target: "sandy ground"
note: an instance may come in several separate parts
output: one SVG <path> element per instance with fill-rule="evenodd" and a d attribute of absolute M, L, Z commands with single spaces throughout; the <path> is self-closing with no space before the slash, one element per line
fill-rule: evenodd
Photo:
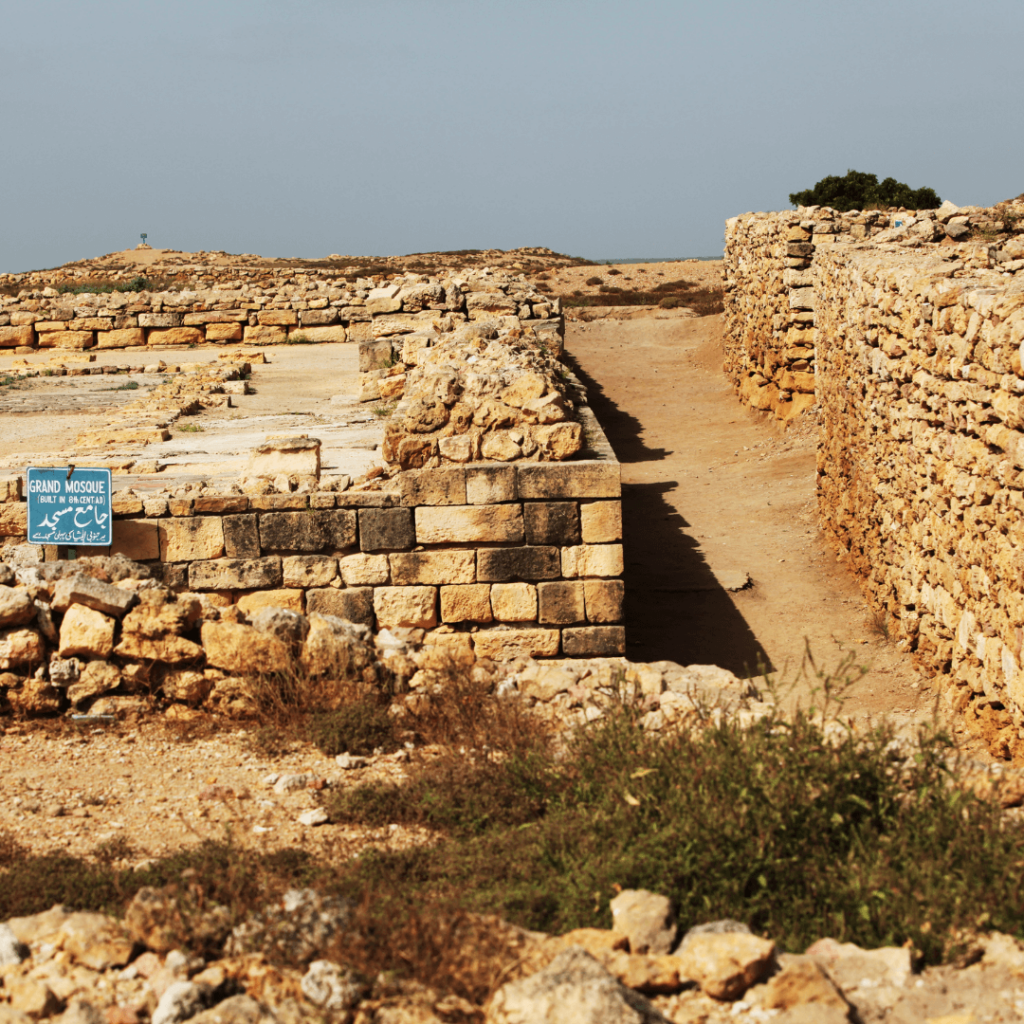
<path fill-rule="evenodd" d="M 852 674 L 867 670 L 849 693 L 845 711 L 855 715 L 890 713 L 904 723 L 931 714 L 935 701 L 926 681 L 913 669 L 909 658 L 881 635 L 854 580 L 825 545 L 815 515 L 815 430 L 811 421 L 784 433 L 770 420 L 741 406 L 721 370 L 721 317 L 689 319 L 645 319 L 568 324 L 566 353 L 589 389 L 591 403 L 622 464 L 628 657 L 638 661 L 668 659 L 684 663 L 715 663 L 747 676 L 767 667 L 783 687 L 806 700 L 820 683 L 813 673 L 800 674 L 806 647 L 820 668 L 831 671 L 849 658 Z"/>

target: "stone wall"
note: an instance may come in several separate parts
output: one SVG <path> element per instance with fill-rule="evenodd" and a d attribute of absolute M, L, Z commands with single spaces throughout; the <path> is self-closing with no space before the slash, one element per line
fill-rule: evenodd
<path fill-rule="evenodd" d="M 229 279 L 200 275 L 184 289 L 155 292 L 107 291 L 78 293 L 58 290 L 38 275 L 0 275 L 0 281 L 19 279 L 0 291 L 0 348 L 27 354 L 41 349 L 76 350 L 205 344 L 271 344 L 287 342 L 368 342 L 426 330 L 442 333 L 468 321 L 496 319 L 507 329 L 526 321 L 544 333 L 561 333 L 560 300 L 536 292 L 525 277 L 487 269 L 455 272 L 443 279 L 410 274 L 349 279 L 329 271 L 250 271 L 234 268 Z"/>
<path fill-rule="evenodd" d="M 958 208 L 947 202 L 939 211 L 853 211 L 841 213 L 828 208 L 808 207 L 790 211 L 746 214 L 727 220 L 724 259 L 725 291 L 725 368 L 744 403 L 787 422 L 815 403 L 815 312 L 819 253 L 897 243 L 901 251 L 936 244 L 960 244 L 961 254 L 978 266 L 989 266 L 988 244 L 983 242 L 980 257 L 975 236 L 991 236 L 1015 227 L 1021 211 L 1012 203 L 991 210 L 973 207 Z"/>
<path fill-rule="evenodd" d="M 479 657 L 614 655 L 624 653 L 620 470 L 589 411 L 590 458 L 561 464 L 447 466 L 398 473 L 376 490 L 249 495 L 241 494 L 149 499 L 129 491 L 115 494 L 112 552 L 149 565 L 174 591 L 204 594 L 221 605 L 235 605 L 246 617 L 268 606 L 327 614 L 375 628 L 404 627 L 463 634 Z M 20 478 L 9 478 L 0 486 L 0 537 L 11 551 L 25 537 L 27 519 Z"/>
<path fill-rule="evenodd" d="M 1006 757 L 1024 743 L 1024 677 L 1021 672 L 1024 631 L 1024 377 L 1020 348 L 1024 333 L 1024 240 L 1013 236 L 1016 217 L 989 213 L 991 230 L 958 243 L 956 218 L 983 217 L 944 209 L 865 239 L 847 234 L 824 243 L 810 211 L 738 218 L 729 227 L 731 295 L 726 307 L 730 369 L 745 400 L 760 408 L 765 394 L 778 415 L 786 400 L 780 373 L 792 373 L 792 353 L 793 309 L 813 310 L 813 359 L 806 359 L 819 407 L 818 499 L 821 525 L 864 586 L 882 627 L 932 675 L 953 706 L 979 723 L 992 751 Z M 812 285 L 787 277 L 786 261 L 812 258 Z M 814 239 L 814 252 L 794 251 L 797 230 Z M 791 290 L 814 289 L 795 306 Z"/>

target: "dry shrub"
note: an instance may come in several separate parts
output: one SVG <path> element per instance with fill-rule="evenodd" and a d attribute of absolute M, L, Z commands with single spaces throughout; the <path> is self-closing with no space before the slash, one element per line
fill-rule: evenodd
<path fill-rule="evenodd" d="M 481 915 L 436 905 L 413 905 L 399 897 L 366 892 L 348 926 L 324 954 L 336 962 L 348 964 L 368 978 L 390 971 L 400 979 L 411 979 L 441 992 L 449 992 L 482 1007 L 515 967 L 528 954 L 533 941 L 525 931 L 493 915 Z M 461 1020 L 483 1020 L 472 1016 Z"/>

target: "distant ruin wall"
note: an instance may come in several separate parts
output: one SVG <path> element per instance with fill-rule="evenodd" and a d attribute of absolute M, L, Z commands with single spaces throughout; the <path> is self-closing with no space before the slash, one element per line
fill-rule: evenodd
<path fill-rule="evenodd" d="M 560 300 L 535 291 L 525 277 L 477 269 L 439 279 L 413 274 L 349 280 L 311 273 L 250 284 L 236 278 L 242 271 L 232 270 L 229 280 L 203 282 L 204 288 L 157 292 L 64 292 L 34 280 L 13 295 L 0 293 L 0 349 L 27 354 L 39 350 L 72 351 L 208 344 L 272 344 L 301 341 L 365 343 L 422 331 L 447 332 L 468 321 L 494 320 L 507 330 L 527 322 L 539 333 L 562 337 Z"/>
<path fill-rule="evenodd" d="M 793 332 L 809 330 L 793 310 L 813 311 L 813 334 L 801 336 L 800 350 L 814 349 L 804 372 L 812 375 L 822 435 L 817 462 L 820 523 L 861 581 L 885 628 L 936 678 L 955 709 L 988 716 L 990 748 L 1006 754 L 1024 741 L 1024 676 L 1021 669 L 1024 632 L 1024 382 L 1020 351 L 1024 322 L 1024 239 L 1003 236 L 995 243 L 984 237 L 953 245 L 940 216 L 918 218 L 869 240 L 844 236 L 820 244 L 819 220 L 802 212 L 748 216 L 729 222 L 726 255 L 731 284 L 726 315 L 729 370 L 747 404 L 784 414 L 795 393 L 782 375 L 795 375 Z M 811 234 L 815 250 L 794 252 L 796 230 Z M 786 267 L 786 261 L 811 257 L 812 267 Z M 790 269 L 804 275 L 810 268 L 811 280 L 784 277 Z M 792 292 L 810 289 L 794 302 Z"/>

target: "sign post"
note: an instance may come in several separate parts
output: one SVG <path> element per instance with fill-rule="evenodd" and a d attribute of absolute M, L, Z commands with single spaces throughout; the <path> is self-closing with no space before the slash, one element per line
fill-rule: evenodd
<path fill-rule="evenodd" d="M 37 544 L 84 546 L 109 546 L 112 542 L 112 504 L 111 470 L 104 468 L 81 468 L 71 465 L 66 467 L 41 468 L 28 467 L 27 478 L 28 543 Z"/>

